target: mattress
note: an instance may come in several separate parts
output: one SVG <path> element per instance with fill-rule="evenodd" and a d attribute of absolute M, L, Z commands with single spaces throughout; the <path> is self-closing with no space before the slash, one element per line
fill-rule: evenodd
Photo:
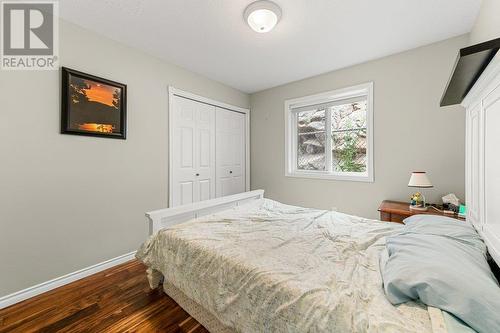
<path fill-rule="evenodd" d="M 151 272 L 161 273 L 166 280 L 191 300 L 205 309 L 223 325 L 241 332 L 434 332 L 428 307 L 412 301 L 395 307 L 387 301 L 383 291 L 379 265 L 380 252 L 385 248 L 385 237 L 397 231 L 400 225 L 361 218 L 340 213 L 285 205 L 268 199 L 261 199 L 222 212 L 192 220 L 160 231 L 143 244 L 136 256 L 147 265 Z"/>

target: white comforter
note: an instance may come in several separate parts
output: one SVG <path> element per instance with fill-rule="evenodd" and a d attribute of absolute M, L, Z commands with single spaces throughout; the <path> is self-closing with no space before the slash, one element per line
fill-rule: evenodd
<path fill-rule="evenodd" d="M 385 237 L 401 227 L 396 224 L 364 219 L 339 213 L 289 206 L 265 198 L 245 205 L 213 215 L 197 219 L 160 231 L 143 244 L 136 256 L 148 266 L 162 273 L 166 279 L 213 314 L 223 323 L 241 332 L 424 332 L 433 332 L 426 306 L 410 303 L 395 307 L 385 299 L 379 268 L 379 254 L 384 247 Z"/>

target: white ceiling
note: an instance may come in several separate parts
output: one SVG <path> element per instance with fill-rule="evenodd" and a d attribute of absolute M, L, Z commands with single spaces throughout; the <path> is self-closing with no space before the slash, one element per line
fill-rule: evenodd
<path fill-rule="evenodd" d="M 180 66 L 248 93 L 254 92 L 410 49 L 469 32 L 479 11 L 481 0 L 274 0 L 282 7 L 283 17 L 274 30 L 266 34 L 258 34 L 251 30 L 243 20 L 243 10 L 253 0 L 60 0 L 60 11 L 62 18 L 126 44 L 143 50 Z"/>

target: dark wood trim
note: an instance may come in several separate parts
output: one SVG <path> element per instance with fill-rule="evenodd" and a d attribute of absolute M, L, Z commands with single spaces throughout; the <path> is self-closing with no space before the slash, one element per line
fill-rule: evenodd
<path fill-rule="evenodd" d="M 89 74 L 65 67 L 61 67 L 61 123 L 60 134 L 69 134 L 87 136 L 121 139 L 126 140 L 127 118 L 127 85 L 125 84 L 110 80 L 104 78 Z M 120 111 L 121 133 L 110 133 L 106 134 L 102 133 L 93 133 L 68 129 L 68 116 L 70 95 L 69 97 L 68 81 L 70 75 L 76 76 L 82 78 L 87 79 L 120 88 L 121 93 L 120 100 Z"/>
<path fill-rule="evenodd" d="M 477 81 L 488 65 L 497 53 L 500 48 L 500 37 L 489 41 L 464 48 L 460 50 L 454 66 L 453 70 L 441 99 L 440 106 L 442 107 L 461 103 Z"/>
<path fill-rule="evenodd" d="M 488 262 L 490 266 L 490 268 L 497 281 L 500 282 L 500 266 L 493 260 L 489 254 L 488 255 Z"/>
<path fill-rule="evenodd" d="M 496 38 L 488 41 L 477 44 L 463 48 L 459 51 L 460 56 L 466 56 L 470 55 L 486 50 L 498 48 L 500 47 L 500 38 Z"/>

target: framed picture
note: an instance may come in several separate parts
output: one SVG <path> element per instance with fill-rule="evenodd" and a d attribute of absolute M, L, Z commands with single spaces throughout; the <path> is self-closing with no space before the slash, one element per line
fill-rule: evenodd
<path fill-rule="evenodd" d="M 63 67 L 62 69 L 61 118 L 61 133 L 66 134 L 70 134 L 125 139 L 126 137 L 126 85 Z"/>

